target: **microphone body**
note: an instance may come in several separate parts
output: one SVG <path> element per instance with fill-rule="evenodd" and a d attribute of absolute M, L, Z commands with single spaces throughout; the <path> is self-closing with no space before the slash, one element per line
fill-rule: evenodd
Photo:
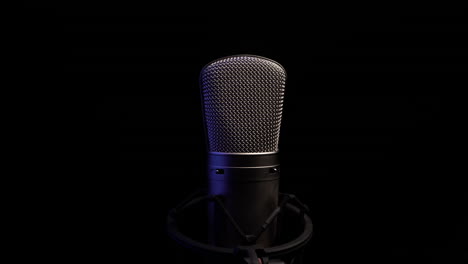
<path fill-rule="evenodd" d="M 209 218 L 209 240 L 211 244 L 226 247 L 255 244 L 264 247 L 273 246 L 276 236 L 276 220 L 273 220 L 258 238 L 254 239 L 278 205 L 280 169 L 279 165 L 278 144 L 283 105 L 286 74 L 284 68 L 276 62 L 263 57 L 248 55 L 238 55 L 219 59 L 208 64 L 201 70 L 200 83 L 208 150 L 207 167 L 209 194 L 218 198 L 221 203 L 211 203 L 208 208 Z"/>
<path fill-rule="evenodd" d="M 217 204 L 210 204 L 209 213 L 210 238 L 211 243 L 228 247 L 234 247 L 238 245 L 249 244 L 249 237 L 258 233 L 265 222 L 278 205 L 279 179 L 279 166 L 278 153 L 272 154 L 254 154 L 250 155 L 222 154 L 208 154 L 208 162 L 209 194 L 219 196 L 227 211 L 238 225 L 239 230 L 231 223 L 229 219 Z M 259 238 L 255 241 L 257 245 L 265 247 L 271 246 L 276 236 L 276 221 L 275 219 Z"/>

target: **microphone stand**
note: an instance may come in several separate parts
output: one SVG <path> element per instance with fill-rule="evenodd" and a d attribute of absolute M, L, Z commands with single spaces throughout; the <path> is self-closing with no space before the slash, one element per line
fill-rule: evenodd
<path fill-rule="evenodd" d="M 203 195 L 196 197 L 201 192 L 198 191 L 169 212 L 167 219 L 167 230 L 170 237 L 181 245 L 186 248 L 209 256 L 212 255 L 220 256 L 232 259 L 243 259 L 248 264 L 288 264 L 280 259 L 270 259 L 270 256 L 275 257 L 295 252 L 302 249 L 312 237 L 312 223 L 310 217 L 308 216 L 310 212 L 308 207 L 304 204 L 293 194 L 280 193 L 281 201 L 279 205 L 271 214 L 268 218 L 255 234 L 251 235 L 246 235 L 238 225 L 224 206 L 220 198 L 216 196 L 208 195 Z M 188 208 L 203 201 L 215 202 L 222 210 L 229 221 L 243 238 L 247 245 L 245 246 L 238 246 L 234 248 L 225 248 L 199 242 L 192 239 L 186 236 L 180 232 L 177 223 L 177 219 L 179 215 Z M 304 226 L 304 230 L 302 234 L 292 241 L 285 244 L 274 246 L 270 248 L 259 248 L 254 244 L 258 238 L 278 216 L 285 208 L 295 213 L 299 214 Z M 295 202 L 298 206 L 291 205 L 291 202 Z"/>

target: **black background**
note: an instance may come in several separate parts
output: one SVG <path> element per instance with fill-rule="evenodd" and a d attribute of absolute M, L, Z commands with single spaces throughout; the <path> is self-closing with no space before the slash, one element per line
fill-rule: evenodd
<path fill-rule="evenodd" d="M 86 256 L 99 261 L 120 261 L 136 263 L 165 263 L 162 258 L 172 258 L 175 263 L 190 263 L 191 254 L 179 250 L 167 237 L 164 228 L 166 213 L 183 198 L 205 182 L 203 174 L 205 150 L 198 82 L 198 74 L 203 65 L 219 57 L 237 54 L 255 54 L 276 60 L 286 68 L 288 76 L 280 143 L 282 166 L 281 191 L 296 193 L 312 210 L 315 234 L 306 251 L 306 263 L 366 262 L 370 263 L 461 263 L 466 257 L 466 215 L 466 192 L 460 182 L 462 175 L 450 172 L 451 162 L 449 147 L 452 127 L 448 123 L 445 101 L 440 95 L 446 89 L 462 89 L 466 84 L 466 12 L 462 8 L 369 6 L 348 5 L 277 7 L 275 11 L 268 8 L 217 6 L 212 10 L 200 6 L 114 5 L 57 6 L 46 8 L 32 4 L 25 4 L 25 14 L 35 20 L 29 26 L 32 32 L 45 39 L 58 37 L 49 50 L 57 55 L 57 80 L 60 87 L 71 94 L 88 126 L 78 128 L 77 137 L 86 137 L 86 148 L 80 152 L 79 163 L 86 163 L 86 172 L 74 178 L 68 187 L 79 190 L 74 204 L 81 213 L 69 217 L 73 219 L 78 251 L 70 259 Z"/>

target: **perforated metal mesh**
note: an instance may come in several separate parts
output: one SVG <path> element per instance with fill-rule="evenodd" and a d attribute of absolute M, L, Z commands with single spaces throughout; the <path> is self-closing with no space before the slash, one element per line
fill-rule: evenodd
<path fill-rule="evenodd" d="M 282 113 L 286 75 L 285 70 L 276 62 L 262 57 L 247 55 L 238 55 L 219 59 L 205 66 L 201 72 L 200 81 L 203 102 L 209 152 L 240 153 L 254 153 L 277 152 Z"/>

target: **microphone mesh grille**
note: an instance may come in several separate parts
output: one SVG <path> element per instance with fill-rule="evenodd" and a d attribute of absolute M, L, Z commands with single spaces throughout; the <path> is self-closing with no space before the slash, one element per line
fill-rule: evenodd
<path fill-rule="evenodd" d="M 200 82 L 208 144 L 208 151 L 213 152 L 236 153 L 253 153 L 274 152 L 278 151 L 278 143 L 282 114 L 286 74 L 282 66 L 276 62 L 262 57 L 247 55 L 239 55 L 219 59 L 205 66 L 201 71 Z"/>

